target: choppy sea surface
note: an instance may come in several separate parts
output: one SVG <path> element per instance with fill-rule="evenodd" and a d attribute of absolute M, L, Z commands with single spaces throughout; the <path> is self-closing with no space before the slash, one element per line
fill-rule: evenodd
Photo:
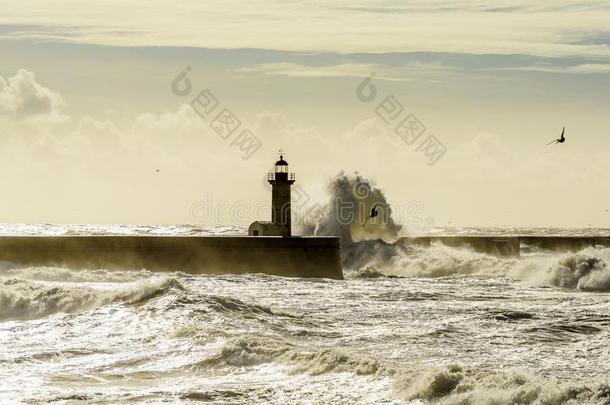
<path fill-rule="evenodd" d="M 0 403 L 97 403 L 332 404 L 610 404 L 610 248 L 591 247 L 578 252 L 531 251 L 518 258 L 502 258 L 435 244 L 429 248 L 415 247 L 374 266 L 345 272 L 346 280 L 298 279 L 261 275 L 196 275 L 181 273 L 154 273 L 141 268 L 130 271 L 83 270 L 43 267 L 25 267 L 10 263 L 0 264 Z M 105 226 L 1 225 L 0 234 L 121 234 L 216 235 L 242 233 L 241 229 L 230 227 L 205 229 L 189 226 Z M 609 235 L 609 230 L 495 229 L 452 229 L 432 230 L 444 234 L 556 234 Z"/>

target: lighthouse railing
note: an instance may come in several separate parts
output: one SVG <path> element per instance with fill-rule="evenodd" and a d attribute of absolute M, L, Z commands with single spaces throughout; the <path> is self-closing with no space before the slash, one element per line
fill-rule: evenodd
<path fill-rule="evenodd" d="M 270 181 L 275 181 L 277 178 L 277 176 L 275 175 L 279 174 L 282 179 L 284 180 L 295 181 L 295 173 L 275 173 L 271 172 L 272 173 L 268 173 L 268 175 L 267 179 Z"/>

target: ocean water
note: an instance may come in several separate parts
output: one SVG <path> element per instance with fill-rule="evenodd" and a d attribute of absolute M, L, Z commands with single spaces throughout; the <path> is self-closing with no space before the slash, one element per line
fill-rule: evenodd
<path fill-rule="evenodd" d="M 346 280 L 296 279 L 261 275 L 196 275 L 180 273 L 153 273 L 141 268 L 130 271 L 84 270 L 20 266 L 10 263 L 0 264 L 0 403 L 89 403 L 340 404 L 610 404 L 610 248 L 592 247 L 579 252 L 532 251 L 517 258 L 502 258 L 440 245 L 411 249 L 380 262 L 374 243 L 368 245 L 372 265 L 345 271 Z M 189 226 L 98 226 L 4 225 L 1 234 L 229 234 L 244 231 L 233 227 L 205 229 Z M 433 229 L 433 233 L 478 234 L 608 234 L 607 230 L 571 230 L 463 229 Z"/>

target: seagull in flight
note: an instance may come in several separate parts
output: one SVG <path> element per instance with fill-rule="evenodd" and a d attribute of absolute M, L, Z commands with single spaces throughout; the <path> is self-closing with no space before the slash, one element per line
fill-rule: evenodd
<path fill-rule="evenodd" d="M 375 204 L 372 208 L 370 216 L 367 218 L 366 219 L 362 225 L 363 227 L 366 223 L 367 220 L 377 217 L 379 213 L 377 209 L 377 204 Z"/>
<path fill-rule="evenodd" d="M 564 135 L 565 133 L 565 128 L 564 126 L 561 135 L 561 137 L 555 140 L 548 143 L 547 146 L 553 143 L 557 144 L 558 143 L 564 143 L 566 139 Z"/>
<path fill-rule="evenodd" d="M 377 210 L 377 205 L 375 204 L 372 209 L 371 211 L 370 218 L 374 218 L 374 217 L 378 216 L 379 212 Z"/>

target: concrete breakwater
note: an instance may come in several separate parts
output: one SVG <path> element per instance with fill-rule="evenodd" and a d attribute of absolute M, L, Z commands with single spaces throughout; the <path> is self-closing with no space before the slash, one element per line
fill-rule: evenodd
<path fill-rule="evenodd" d="M 343 279 L 342 263 L 346 268 L 356 268 L 367 263 L 368 254 L 362 255 L 359 249 L 348 249 L 341 254 L 341 243 L 339 237 L 189 236 L 110 235 L 67 235 L 63 236 L 0 236 L 0 260 L 27 266 L 57 266 L 81 269 L 109 269 L 124 270 L 179 271 L 187 273 L 232 274 L 261 273 L 289 277 Z M 397 244 L 404 247 L 415 245 L 426 247 L 438 243 L 452 247 L 462 247 L 478 252 L 500 256 L 518 256 L 522 253 L 538 249 L 574 252 L 590 246 L 610 246 L 610 237 L 565 236 L 440 236 L 406 237 L 399 239 Z M 376 245 L 377 253 L 391 256 L 395 251 L 382 249 L 386 244 L 381 241 L 367 241 Z"/>
<path fill-rule="evenodd" d="M 424 237 L 402 238 L 398 242 L 404 246 L 412 245 L 427 246 L 438 243 L 451 247 L 464 247 L 478 252 L 503 256 L 519 256 L 522 251 L 527 251 L 535 248 L 556 251 L 568 251 L 575 252 L 583 249 L 589 247 L 601 246 L 606 247 L 610 247 L 610 237 L 570 236 L 428 236 Z"/>
<path fill-rule="evenodd" d="M 45 266 L 61 266 L 70 268 L 138 270 L 143 269 L 154 271 L 179 271 L 189 273 L 230 274 L 261 273 L 280 276 L 342 279 L 340 248 L 340 239 L 333 237 L 268 237 L 222 236 L 209 237 L 195 236 L 130 236 L 107 235 L 103 236 L 0 236 L 0 260 L 24 265 Z"/>

